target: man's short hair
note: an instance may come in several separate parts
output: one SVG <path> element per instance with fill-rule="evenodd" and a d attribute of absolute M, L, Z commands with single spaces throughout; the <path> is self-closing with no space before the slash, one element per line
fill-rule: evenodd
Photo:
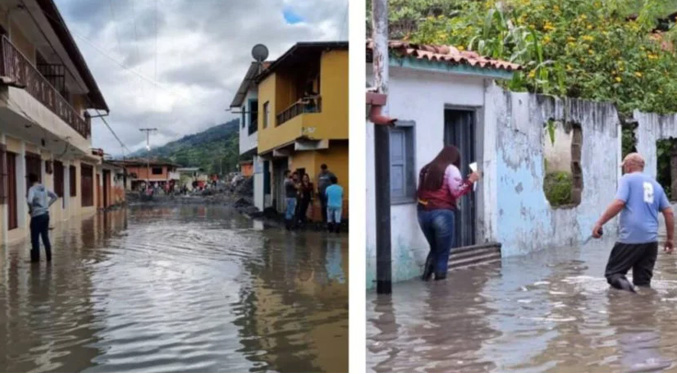
<path fill-rule="evenodd" d="M 331 176 L 330 179 L 332 184 L 337 184 L 338 182 L 338 178 L 335 176 Z"/>
<path fill-rule="evenodd" d="M 29 182 L 30 184 L 34 184 L 34 183 L 38 182 L 38 178 L 36 174 L 34 173 L 30 173 L 28 176 Z"/>
<path fill-rule="evenodd" d="M 286 177 L 288 177 L 290 173 L 290 170 L 286 169 L 288 170 L 285 170 L 284 175 Z"/>
<path fill-rule="evenodd" d="M 322 164 L 321 167 L 322 170 L 326 170 L 328 168 L 326 164 Z"/>
<path fill-rule="evenodd" d="M 643 157 L 639 153 L 635 152 L 631 153 L 629 153 L 624 159 L 622 163 L 623 167 L 627 164 L 631 164 L 641 168 L 642 169 L 644 169 L 645 165 L 645 161 Z"/>

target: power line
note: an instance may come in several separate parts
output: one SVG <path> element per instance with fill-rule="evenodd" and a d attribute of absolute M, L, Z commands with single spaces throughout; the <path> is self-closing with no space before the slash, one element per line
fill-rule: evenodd
<path fill-rule="evenodd" d="M 343 18 L 344 21 L 341 26 L 341 31 L 340 31 L 338 39 L 341 40 L 341 38 L 343 35 L 344 31 L 346 28 L 346 26 L 349 22 L 348 18 L 349 2 L 346 0 L 346 5 Z M 347 36 L 345 40 L 349 39 Z"/>

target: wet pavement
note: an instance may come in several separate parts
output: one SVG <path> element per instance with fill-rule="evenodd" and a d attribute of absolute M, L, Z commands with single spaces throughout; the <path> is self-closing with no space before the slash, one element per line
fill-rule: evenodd
<path fill-rule="evenodd" d="M 643 289 L 634 294 L 609 288 L 602 275 L 612 244 L 594 241 L 582 248 L 549 249 L 529 256 L 504 259 L 501 265 L 452 272 L 446 281 L 426 283 L 416 280 L 394 285 L 392 297 L 381 297 L 369 291 L 367 303 L 367 370 L 373 372 L 637 372 L 677 371 L 677 254 L 669 255 L 659 253 L 652 289 Z"/>
<path fill-rule="evenodd" d="M 131 371 L 154 372 L 232 372 L 265 371 L 299 372 L 346 371 L 348 364 L 348 237 L 314 232 L 291 233 L 275 228 L 265 228 L 228 208 L 188 206 L 151 208 L 141 206 L 97 215 L 92 218 L 58 225 L 51 234 L 54 250 L 52 264 L 41 262 L 37 267 L 29 262 L 28 244 L 22 243 L 0 249 L 0 372 L 47 371 L 74 372 L 84 371 L 107 372 Z"/>

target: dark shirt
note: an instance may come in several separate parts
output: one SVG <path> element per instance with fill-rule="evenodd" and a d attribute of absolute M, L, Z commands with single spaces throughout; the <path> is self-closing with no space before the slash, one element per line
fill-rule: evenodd
<path fill-rule="evenodd" d="M 308 183 L 307 185 L 301 184 L 301 186 L 299 190 L 299 197 L 301 200 L 308 201 L 312 198 L 312 196 L 314 188 L 313 183 Z"/>
<path fill-rule="evenodd" d="M 288 198 L 293 198 L 297 197 L 297 190 L 295 182 L 289 179 L 287 179 L 284 184 L 285 188 L 285 196 Z"/>
<path fill-rule="evenodd" d="M 331 177 L 336 175 L 329 171 L 325 172 L 327 173 L 323 173 L 321 172 L 318 176 L 318 188 L 321 195 L 324 196 L 326 188 L 331 185 Z"/>

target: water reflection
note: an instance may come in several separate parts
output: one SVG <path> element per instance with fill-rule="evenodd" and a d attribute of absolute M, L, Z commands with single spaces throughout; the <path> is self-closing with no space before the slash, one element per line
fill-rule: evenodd
<path fill-rule="evenodd" d="M 221 371 L 347 371 L 348 317 L 347 236 L 332 237 L 330 247 L 324 233 L 290 233 L 275 229 L 262 229 L 226 207 L 157 207 L 139 207 L 99 214 L 86 220 L 61 224 L 51 233 L 55 248 L 53 264 L 32 266 L 28 261 L 28 243 L 20 243 L 0 251 L 0 371 Z M 342 281 L 330 279 L 326 261 L 330 257 L 333 271 Z"/>

